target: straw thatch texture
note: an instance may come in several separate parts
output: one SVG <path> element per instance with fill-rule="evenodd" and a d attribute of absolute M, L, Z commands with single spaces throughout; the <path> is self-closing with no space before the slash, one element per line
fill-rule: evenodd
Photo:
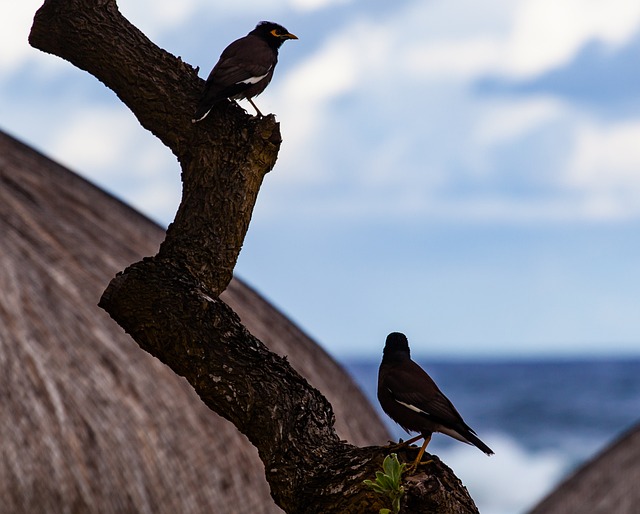
<path fill-rule="evenodd" d="M 640 424 L 638 424 L 613 442 L 613 443 L 577 470 L 534 508 L 529 514 L 562 514 L 573 513 L 596 514 L 636 514 L 640 512 Z"/>
<path fill-rule="evenodd" d="M 143 256 L 155 254 L 164 234 L 160 227 L 73 173 L 0 132 L 0 496 L 0 512 L 180 512 L 263 513 L 280 512 L 271 500 L 262 465 L 252 445 L 229 423 L 207 409 L 186 382 L 142 350 L 96 305 L 112 275 Z M 328 397 L 334 408 L 338 435 L 357 445 L 384 443 L 388 434 L 370 405 L 339 366 L 294 325 L 244 284 L 235 279 L 222 297 L 236 310 L 249 330 L 277 353 L 286 354 L 293 366 Z"/>

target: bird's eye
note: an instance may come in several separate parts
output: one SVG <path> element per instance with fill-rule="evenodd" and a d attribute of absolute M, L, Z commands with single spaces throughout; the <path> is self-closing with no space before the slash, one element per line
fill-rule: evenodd
<path fill-rule="evenodd" d="M 280 36 L 277 31 L 277 29 L 273 29 L 270 33 L 275 37 L 280 37 Z"/>

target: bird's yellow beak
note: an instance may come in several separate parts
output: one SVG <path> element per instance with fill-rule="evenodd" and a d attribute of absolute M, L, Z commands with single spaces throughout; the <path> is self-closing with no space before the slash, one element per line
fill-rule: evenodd
<path fill-rule="evenodd" d="M 298 37 L 293 34 L 289 33 L 282 34 L 278 34 L 277 29 L 273 29 L 270 33 L 275 37 L 282 39 L 298 39 Z"/>

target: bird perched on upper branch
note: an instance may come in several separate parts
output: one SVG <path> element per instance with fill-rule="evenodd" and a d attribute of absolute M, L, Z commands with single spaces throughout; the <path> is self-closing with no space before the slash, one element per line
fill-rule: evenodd
<path fill-rule="evenodd" d="M 419 432 L 421 435 L 411 440 L 411 442 L 424 437 L 424 442 L 416 460 L 412 466 L 414 469 L 419 464 L 433 432 L 443 433 L 460 441 L 475 446 L 488 455 L 493 455 L 493 451 L 477 437 L 476 433 L 466 423 L 451 402 L 442 392 L 427 373 L 411 359 L 408 341 L 404 334 L 395 332 L 388 335 L 383 352 L 383 357 L 379 370 L 377 395 L 381 406 L 386 414 L 408 432 Z"/>
<path fill-rule="evenodd" d="M 262 114 L 251 99 L 262 93 L 272 79 L 274 71 L 278 58 L 278 51 L 280 47 L 287 39 L 299 39 L 280 25 L 272 22 L 262 21 L 248 35 L 233 42 L 222 52 L 219 60 L 210 73 L 205 85 L 192 121 L 194 124 L 207 116 L 215 104 L 225 99 L 248 99 L 260 117 Z"/>

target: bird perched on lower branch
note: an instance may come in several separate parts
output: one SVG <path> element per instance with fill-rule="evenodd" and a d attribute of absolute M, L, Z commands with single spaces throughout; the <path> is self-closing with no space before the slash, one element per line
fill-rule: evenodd
<path fill-rule="evenodd" d="M 386 414 L 408 432 L 419 432 L 421 435 L 411 440 L 411 442 L 424 437 L 424 442 L 412 467 L 416 468 L 420 462 L 433 432 L 440 432 L 465 443 L 475 446 L 488 455 L 493 455 L 493 451 L 477 437 L 476 433 L 466 423 L 451 402 L 442 392 L 427 373 L 411 359 L 408 341 L 404 334 L 395 332 L 388 335 L 383 352 L 383 357 L 379 370 L 377 395 L 381 406 Z"/>
<path fill-rule="evenodd" d="M 262 93 L 272 79 L 274 71 L 278 58 L 278 51 L 280 47 L 287 39 L 299 39 L 279 24 L 264 21 L 259 23 L 248 35 L 233 42 L 222 52 L 219 60 L 210 73 L 206 82 L 192 121 L 194 123 L 201 121 L 207 116 L 215 104 L 226 99 L 248 99 L 260 117 L 262 114 L 251 99 Z"/>

